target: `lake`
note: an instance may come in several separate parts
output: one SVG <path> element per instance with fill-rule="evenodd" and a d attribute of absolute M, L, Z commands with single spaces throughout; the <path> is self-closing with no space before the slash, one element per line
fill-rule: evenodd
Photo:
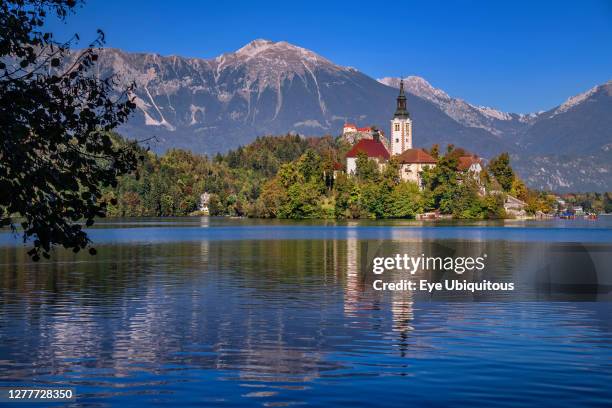
<path fill-rule="evenodd" d="M 441 223 L 402 221 L 297 222 L 214 218 L 108 219 L 89 230 L 99 255 L 56 251 L 50 261 L 30 262 L 22 243 L 6 230 L 0 234 L 0 387 L 33 385 L 75 388 L 76 400 L 70 406 L 350 406 L 526 406 L 539 407 L 612 406 L 612 216 L 593 221 L 573 220 Z M 486 256 L 486 269 L 461 274 L 460 279 L 515 283 L 515 291 L 447 292 L 378 291 L 373 288 L 374 280 L 395 281 L 408 277 L 403 271 L 391 270 L 376 276 L 372 271 L 373 258 L 398 254 L 452 257 Z M 454 272 L 428 271 L 411 276 L 436 281 L 456 277 Z"/>

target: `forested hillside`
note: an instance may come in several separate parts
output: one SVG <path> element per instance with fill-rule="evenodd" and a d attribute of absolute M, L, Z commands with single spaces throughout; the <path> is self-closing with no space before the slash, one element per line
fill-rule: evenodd
<path fill-rule="evenodd" d="M 478 181 L 457 172 L 458 157 L 466 151 L 449 145 L 444 154 L 439 154 L 439 146 L 433 146 L 430 152 L 438 161 L 437 166 L 423 173 L 424 184 L 422 190 L 416 184 L 399 180 L 398 164 L 392 159 L 381 173 L 373 161 L 364 156 L 357 159 L 357 174 L 351 177 L 344 174 L 344 157 L 349 147 L 344 141 L 327 136 L 320 138 L 304 138 L 292 135 L 261 137 L 248 145 L 211 158 L 182 150 L 171 150 L 162 156 L 142 151 L 142 160 L 135 174 L 121 177 L 117 187 L 106 190 L 103 199 L 109 203 L 108 212 L 110 216 L 182 216 L 197 213 L 201 195 L 208 192 L 210 199 L 208 205 L 211 215 L 289 218 L 412 218 L 418 213 L 435 210 L 461 218 L 504 218 L 502 190 L 528 202 L 530 212 L 552 210 L 552 195 L 529 190 L 513 171 L 507 153 L 492 160 L 487 171 L 483 171 Z M 480 192 L 484 186 L 486 193 Z"/>

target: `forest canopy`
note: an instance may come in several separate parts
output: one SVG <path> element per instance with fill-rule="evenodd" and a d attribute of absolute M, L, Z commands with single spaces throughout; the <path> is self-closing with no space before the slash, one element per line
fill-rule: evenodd
<path fill-rule="evenodd" d="M 171 150 L 161 156 L 143 151 L 145 158 L 135 174 L 121 176 L 117 187 L 104 189 L 104 200 L 115 203 L 107 208 L 110 216 L 183 216 L 198 213 L 201 195 L 207 193 L 209 215 L 299 219 L 308 218 L 413 218 L 419 213 L 435 211 L 462 219 L 488 219 L 505 217 L 503 206 L 504 196 L 510 194 L 526 202 L 528 213 L 553 211 L 555 203 L 553 194 L 528 189 L 525 184 L 513 171 L 507 154 L 490 161 L 495 164 L 484 169 L 478 181 L 458 171 L 458 157 L 467 153 L 462 149 L 450 146 L 444 155 L 438 153 L 436 166 L 422 172 L 423 186 L 399 180 L 398 162 L 390 160 L 382 171 L 374 162 L 363 155 L 357 158 L 357 171 L 354 178 L 345 174 L 345 156 L 350 147 L 345 141 L 328 136 L 317 138 L 305 138 L 295 135 L 258 137 L 253 143 L 210 158 L 182 150 Z M 496 173 L 503 175 L 504 186 L 491 174 Z M 609 199 L 601 196 L 601 205 Z"/>

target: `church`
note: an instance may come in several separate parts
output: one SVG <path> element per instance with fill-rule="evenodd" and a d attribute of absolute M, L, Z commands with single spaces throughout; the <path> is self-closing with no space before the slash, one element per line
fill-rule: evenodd
<path fill-rule="evenodd" d="M 413 143 L 412 120 L 407 109 L 407 99 L 405 94 L 403 80 L 400 80 L 399 94 L 396 100 L 396 109 L 391 122 L 390 140 L 388 144 L 380 138 L 385 135 L 374 135 L 371 139 L 365 138 L 358 141 L 346 155 L 347 163 L 347 171 L 349 175 L 355 173 L 357 156 L 361 153 L 365 154 L 371 159 L 377 162 L 381 170 L 392 155 L 397 158 L 400 165 L 400 176 L 402 180 L 414 182 L 421 186 L 421 172 L 427 167 L 434 167 L 437 160 L 424 150 L 412 147 Z"/>

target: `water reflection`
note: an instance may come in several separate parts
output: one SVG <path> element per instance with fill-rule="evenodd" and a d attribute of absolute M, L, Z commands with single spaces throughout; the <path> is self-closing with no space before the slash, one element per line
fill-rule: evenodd
<path fill-rule="evenodd" d="M 97 258 L 61 252 L 51 262 L 30 263 L 18 247 L 0 247 L 0 367 L 2 384 L 51 383 L 75 385 L 82 403 L 129 405 L 147 404 L 276 405 L 300 403 L 315 405 L 353 405 L 365 401 L 374 406 L 404 405 L 407 398 L 415 402 L 439 404 L 461 400 L 463 405 L 486 404 L 503 396 L 509 405 L 540 404 L 552 397 L 562 405 L 595 405 L 612 402 L 612 393 L 607 385 L 612 380 L 610 302 L 560 302 L 556 300 L 585 300 L 579 295 L 540 288 L 542 264 L 550 277 L 569 263 L 587 254 L 600 284 L 606 280 L 611 246 L 602 244 L 580 244 L 584 250 L 562 244 L 537 244 L 496 240 L 490 241 L 434 240 L 406 238 L 401 231 L 363 239 L 357 230 L 347 233 L 346 239 L 175 242 L 141 245 L 101 245 Z M 506 296 L 494 293 L 428 295 L 406 291 L 374 291 L 371 260 L 375 256 L 389 256 L 396 253 L 439 256 L 473 256 L 490 253 L 484 274 L 464 274 L 465 279 L 515 280 L 522 289 Z M 414 277 L 439 281 L 449 277 L 447 272 L 420 272 Z M 404 277 L 396 270 L 382 275 L 388 281 Z M 587 299 L 600 301 L 605 294 L 598 291 Z M 391 388 L 395 392 L 384 399 L 376 397 Z M 581 376 L 569 375 L 579 369 Z"/>

